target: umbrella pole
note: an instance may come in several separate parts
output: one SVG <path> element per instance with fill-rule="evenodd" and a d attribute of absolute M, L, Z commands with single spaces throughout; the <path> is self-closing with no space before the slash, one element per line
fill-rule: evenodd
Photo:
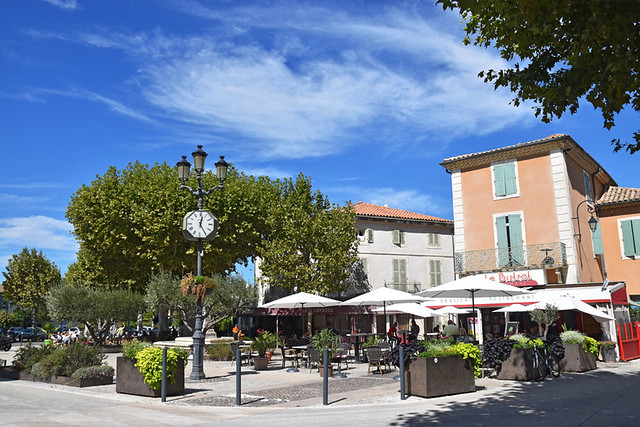
<path fill-rule="evenodd" d="M 472 299 L 472 317 L 473 321 L 471 327 L 472 325 L 473 331 L 473 336 L 475 340 L 477 338 L 476 333 L 476 320 L 475 301 L 474 297 L 475 295 L 475 291 L 471 291 Z"/>

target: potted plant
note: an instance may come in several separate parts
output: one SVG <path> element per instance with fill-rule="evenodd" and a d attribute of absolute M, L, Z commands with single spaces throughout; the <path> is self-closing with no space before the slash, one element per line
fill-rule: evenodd
<path fill-rule="evenodd" d="M 328 358 L 329 362 L 328 367 L 328 376 L 333 376 L 333 366 L 330 362 L 336 355 L 339 345 L 339 336 L 334 333 L 331 329 L 325 328 L 315 335 L 311 337 L 310 342 L 317 351 L 321 362 L 320 365 L 320 375 L 323 376 L 324 372 L 323 359 L 324 361 L 324 350 L 328 350 Z"/>
<path fill-rule="evenodd" d="M 569 372 L 584 372 L 590 370 L 596 369 L 596 358 L 599 354 L 599 343 L 594 339 L 585 335 L 579 331 L 569 330 L 559 334 L 565 348 L 565 356 L 560 365 L 562 371 Z"/>
<path fill-rule="evenodd" d="M 269 331 L 263 329 L 257 331 L 258 333 L 251 344 L 251 349 L 257 352 L 259 357 L 253 359 L 255 370 L 265 370 L 268 366 L 268 358 L 266 357 L 266 353 L 269 349 L 273 349 L 277 344 L 277 338 L 275 334 Z"/>
<path fill-rule="evenodd" d="M 146 343 L 138 341 L 128 341 L 123 346 L 123 356 L 117 358 L 116 392 L 130 394 L 153 397 L 159 397 L 161 393 L 162 371 L 162 348 L 152 346 Z M 168 348 L 167 353 L 167 395 L 184 394 L 184 369 L 189 353 L 187 349 L 178 349 Z"/>
<path fill-rule="evenodd" d="M 506 359 L 499 363 L 497 378 L 501 380 L 512 380 L 525 381 L 533 379 L 536 375 L 530 362 L 532 360 L 533 348 L 533 342 L 527 336 L 520 334 L 514 334 L 503 340 L 510 344 L 511 348 Z M 536 345 L 541 347 L 545 345 L 541 339 L 535 339 Z M 503 351 L 507 349 L 506 345 L 501 347 Z M 489 348 L 493 347 L 490 344 Z"/>
<path fill-rule="evenodd" d="M 402 344 L 405 368 L 405 385 L 407 394 L 424 397 L 432 397 L 470 392 L 475 392 L 475 379 L 480 375 L 480 351 L 474 344 L 466 343 L 455 343 L 455 339 L 447 338 L 431 341 L 422 341 L 410 344 Z M 399 345 L 390 352 L 389 359 L 392 364 L 399 366 Z"/>
<path fill-rule="evenodd" d="M 600 346 L 602 358 L 604 362 L 615 362 L 617 357 L 616 353 L 616 349 L 617 343 L 613 341 L 601 341 Z"/>

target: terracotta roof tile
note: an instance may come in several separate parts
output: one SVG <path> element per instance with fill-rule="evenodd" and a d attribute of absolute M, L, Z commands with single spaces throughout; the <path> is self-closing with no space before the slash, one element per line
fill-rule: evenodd
<path fill-rule="evenodd" d="M 625 203 L 636 202 L 640 202 L 640 189 L 636 188 L 610 187 L 601 197 L 598 201 L 598 205 L 608 205 Z"/>
<path fill-rule="evenodd" d="M 391 208 L 387 206 L 381 206 L 360 201 L 352 205 L 355 210 L 357 216 L 363 216 L 379 217 L 404 219 L 428 221 L 445 222 L 453 223 L 453 220 L 444 219 L 428 215 L 421 214 L 399 209 Z"/>

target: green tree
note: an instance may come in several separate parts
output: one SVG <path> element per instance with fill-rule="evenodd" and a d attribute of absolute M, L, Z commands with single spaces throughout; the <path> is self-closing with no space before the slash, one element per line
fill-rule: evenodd
<path fill-rule="evenodd" d="M 168 333 L 169 328 L 168 321 L 168 314 L 170 310 L 175 309 L 179 306 L 182 300 L 182 296 L 180 290 L 180 279 L 170 273 L 162 270 L 160 273 L 154 273 L 151 277 L 145 295 L 144 300 L 147 308 L 157 312 L 159 323 L 158 327 L 159 331 L 159 337 L 164 338 Z"/>
<path fill-rule="evenodd" d="M 5 278 L 3 285 L 5 294 L 5 298 L 20 306 L 33 310 L 33 326 L 35 329 L 38 316 L 38 306 L 42 304 L 43 299 L 51 287 L 59 284 L 61 280 L 61 273 L 57 266 L 34 248 L 30 250 L 25 248 L 18 254 L 14 254 L 9 261 L 6 270 L 3 274 Z"/>
<path fill-rule="evenodd" d="M 536 116 L 547 122 L 560 117 L 568 110 L 572 114 L 578 110 L 580 101 L 585 99 L 602 114 L 604 127 L 610 130 L 615 124 L 616 115 L 628 105 L 640 113 L 640 82 L 639 78 L 640 34 L 638 23 L 640 19 L 640 3 L 636 0 L 605 1 L 599 0 L 436 0 L 445 9 L 458 9 L 465 22 L 466 36 L 463 43 L 497 48 L 504 59 L 515 62 L 512 68 L 497 71 L 492 69 L 478 74 L 487 82 L 493 82 L 495 88 L 506 87 L 516 94 L 513 103 L 517 105 L 526 100 L 534 100 Z M 613 140 L 614 152 L 623 148 L 632 154 L 640 150 L 640 130 L 633 133 L 634 142 L 621 142 L 619 138 Z"/>
<path fill-rule="evenodd" d="M 84 324 L 88 329 L 93 341 L 98 344 L 103 344 L 109 330 L 114 323 L 135 320 L 144 306 L 143 296 L 128 290 L 119 290 L 97 289 L 82 285 L 61 285 L 51 289 L 46 298 L 47 306 L 51 315 L 55 320 L 76 322 Z"/>
<path fill-rule="evenodd" d="M 346 290 L 349 286 L 348 279 L 353 265 L 358 261 L 356 232 L 354 211 L 348 207 L 344 208 L 337 205 L 331 205 L 327 197 L 316 191 L 312 191 L 311 179 L 300 174 L 296 180 L 288 179 L 278 182 L 279 194 L 278 201 L 270 206 L 268 234 L 264 237 L 260 250 L 261 263 L 259 267 L 263 276 L 270 285 L 286 290 L 313 292 L 324 294 Z"/>
<path fill-rule="evenodd" d="M 196 244 L 184 239 L 181 230 L 182 217 L 189 211 L 196 209 L 196 198 L 185 191 L 180 191 L 175 168 L 163 163 L 150 166 L 135 162 L 120 172 L 114 166 L 87 186 L 83 186 L 71 197 L 66 216 L 74 227 L 74 233 L 80 245 L 77 262 L 71 265 L 65 278 L 68 283 L 80 283 L 130 289 L 143 293 L 153 271 L 165 270 L 176 275 L 196 269 Z M 257 178 L 238 173 L 231 167 L 223 191 L 215 191 L 205 199 L 205 207 L 217 216 L 220 222 L 218 235 L 214 241 L 204 243 L 203 270 L 209 274 L 232 272 L 237 263 L 245 263 L 254 254 L 265 224 L 263 203 L 275 193 L 272 182 L 266 177 Z M 207 171 L 203 178 L 204 187 L 210 188 L 218 183 L 213 172 Z M 191 178 L 190 185 L 195 188 L 195 178 Z"/>
<path fill-rule="evenodd" d="M 546 304 L 544 309 L 536 309 L 530 312 L 530 316 L 533 321 L 538 324 L 539 330 L 540 335 L 545 339 L 546 339 L 549 328 L 555 325 L 559 317 L 558 308 L 554 305 Z"/>

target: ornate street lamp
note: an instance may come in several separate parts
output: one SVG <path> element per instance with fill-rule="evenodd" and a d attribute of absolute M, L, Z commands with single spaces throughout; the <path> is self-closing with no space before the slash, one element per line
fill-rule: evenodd
<path fill-rule="evenodd" d="M 220 160 L 215 163 L 216 169 L 216 174 L 220 184 L 205 191 L 202 185 L 202 173 L 204 172 L 207 153 L 202 150 L 202 145 L 198 145 L 197 150 L 192 153 L 197 182 L 197 186 L 195 190 L 186 185 L 190 172 L 191 165 L 183 155 L 181 160 L 177 162 L 178 176 L 181 183 L 180 190 L 187 190 L 197 198 L 198 209 L 187 213 L 182 222 L 182 231 L 185 238 L 191 241 L 197 241 L 197 276 L 202 276 L 202 259 L 203 253 L 202 242 L 214 240 L 217 232 L 218 220 L 214 215 L 203 209 L 204 198 L 217 189 L 223 189 L 228 167 L 228 163 L 224 160 L 224 156 L 220 156 Z M 202 299 L 196 295 L 196 309 L 195 328 L 193 336 L 193 365 L 190 380 L 200 380 L 205 378 L 203 367 L 204 341 L 205 336 L 202 330 L 203 319 L 202 314 Z"/>

